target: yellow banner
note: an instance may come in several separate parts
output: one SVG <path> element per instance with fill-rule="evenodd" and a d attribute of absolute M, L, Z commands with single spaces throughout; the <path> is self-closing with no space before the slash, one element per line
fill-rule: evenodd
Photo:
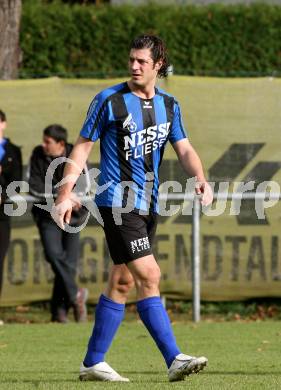
<path fill-rule="evenodd" d="M 180 77 L 174 76 L 166 82 L 162 81 L 160 87 L 175 95 L 181 104 L 184 120 L 192 143 L 201 155 L 209 180 L 217 182 L 229 181 L 231 192 L 235 182 L 254 182 L 253 191 L 262 182 L 271 180 L 280 185 L 281 181 L 281 80 L 268 78 L 260 79 L 235 79 Z M 234 300 L 258 297 L 278 297 L 281 293 L 281 267 L 280 230 L 281 202 L 265 210 L 265 219 L 259 219 L 257 215 L 257 201 L 242 201 L 239 215 L 230 215 L 234 207 L 231 201 L 227 203 L 225 212 L 219 216 L 201 216 L 201 295 L 204 300 Z M 27 163 L 32 149 L 41 142 L 42 129 L 52 123 L 60 123 L 69 129 L 70 141 L 74 142 L 79 132 L 92 97 L 100 90 L 122 80 L 64 80 L 54 79 L 0 82 L 0 108 L 6 112 L 8 119 L 7 136 L 21 146 L 25 164 Z M 1 305 L 5 306 L 49 299 L 52 285 L 52 274 L 43 256 L 38 234 L 30 215 L 13 218 L 12 240 L 5 264 L 4 283 Z M 154 248 L 154 252 L 162 271 L 161 292 L 171 297 L 191 298 L 191 217 L 180 212 L 172 217 L 160 217 Z M 78 283 L 89 288 L 91 302 L 96 301 L 107 280 L 110 261 L 102 230 L 92 218 L 90 224 L 81 234 L 81 254 L 77 278 Z M 185 191 L 186 178 L 177 161 L 172 148 L 168 146 L 162 166 L 162 181 L 175 180 L 180 182 Z M 92 163 L 98 163 L 100 149 L 96 145 L 90 159 Z M 214 204 L 213 208 L 223 207 L 223 200 Z M 183 207 L 180 201 L 171 201 L 167 206 L 179 204 Z"/>

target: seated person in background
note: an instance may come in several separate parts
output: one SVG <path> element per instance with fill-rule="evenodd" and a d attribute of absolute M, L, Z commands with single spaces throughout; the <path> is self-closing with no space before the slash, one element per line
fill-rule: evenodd
<path fill-rule="evenodd" d="M 11 229 L 10 218 L 4 211 L 4 203 L 7 197 L 6 189 L 9 184 L 14 181 L 20 181 L 22 178 L 22 157 L 20 148 L 12 143 L 8 138 L 4 137 L 4 131 L 7 126 L 6 114 L 0 110 L 0 187 L 0 257 L 0 296 L 2 291 L 3 276 L 4 260 L 9 246 Z"/>
<path fill-rule="evenodd" d="M 38 228 L 46 259 L 50 264 L 55 275 L 51 303 L 51 321 L 64 323 L 67 322 L 67 315 L 70 308 L 73 308 L 74 318 L 76 322 L 82 322 L 87 320 L 87 311 L 86 302 L 88 294 L 88 290 L 84 288 L 78 288 L 75 280 L 78 260 L 79 256 L 79 233 L 70 233 L 59 228 L 52 218 L 49 212 L 33 205 L 32 212 L 33 216 Z M 60 125 L 54 124 L 44 129 L 42 145 L 36 146 L 32 152 L 29 169 L 29 177 L 30 193 L 35 196 L 44 197 L 51 194 L 45 194 L 45 178 L 47 170 L 51 162 L 58 157 L 68 157 L 72 149 L 72 145 L 67 142 L 67 130 Z M 52 187 L 52 194 L 55 194 L 57 190 L 54 186 L 62 180 L 63 176 L 64 163 L 57 166 L 53 174 Z M 83 211 L 80 204 L 76 205 L 76 209 Z"/>

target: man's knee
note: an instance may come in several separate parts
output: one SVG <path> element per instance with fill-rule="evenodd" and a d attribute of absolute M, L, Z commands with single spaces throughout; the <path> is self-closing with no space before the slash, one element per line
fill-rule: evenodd
<path fill-rule="evenodd" d="M 132 276 L 127 275 L 125 276 L 120 276 L 112 278 L 111 282 L 110 283 L 110 289 L 113 290 L 121 295 L 125 295 L 126 296 L 134 286 L 134 280 Z"/>
<path fill-rule="evenodd" d="M 51 244 L 49 248 L 44 248 L 44 252 L 46 260 L 51 264 L 55 264 L 59 262 L 63 261 L 64 257 L 64 252 L 56 249 L 57 248 L 51 248 Z"/>
<path fill-rule="evenodd" d="M 151 267 L 147 267 L 146 272 L 136 276 L 136 284 L 138 288 L 142 288 L 148 289 L 148 290 L 157 288 L 159 285 L 161 277 L 161 272 L 159 267 L 155 266 Z"/>
<path fill-rule="evenodd" d="M 121 278 L 116 285 L 116 287 L 117 291 L 121 294 L 127 295 L 134 286 L 134 281 L 133 277 L 128 277 L 130 278 Z"/>

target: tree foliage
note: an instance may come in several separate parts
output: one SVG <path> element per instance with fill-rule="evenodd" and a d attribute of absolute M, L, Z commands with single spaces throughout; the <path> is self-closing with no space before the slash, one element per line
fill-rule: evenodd
<path fill-rule="evenodd" d="M 148 32 L 159 34 L 166 42 L 169 50 L 170 58 L 176 73 L 194 74 L 235 75 L 256 75 L 271 74 L 281 69 L 281 7 L 272 5 L 257 4 L 249 6 L 244 5 L 224 6 L 219 4 L 201 7 L 195 6 L 164 6 L 153 4 L 138 7 L 125 5 L 117 6 L 70 5 L 55 1 L 49 4 L 36 0 L 28 1 L 24 3 L 22 23 L 21 42 L 23 53 L 22 76 L 59 74 L 68 76 L 79 75 L 117 75 L 126 73 L 128 49 L 131 39 L 137 34 Z"/>

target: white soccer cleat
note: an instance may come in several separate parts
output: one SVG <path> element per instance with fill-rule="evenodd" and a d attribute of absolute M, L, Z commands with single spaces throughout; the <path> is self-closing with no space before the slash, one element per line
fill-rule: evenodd
<path fill-rule="evenodd" d="M 175 381 L 179 381 L 184 380 L 185 376 L 187 376 L 194 373 L 197 373 L 202 370 L 207 365 L 208 359 L 205 357 L 193 357 L 188 355 L 182 354 L 180 354 L 176 356 L 176 357 L 168 370 L 168 377 L 170 382 Z"/>
<path fill-rule="evenodd" d="M 123 382 L 129 382 L 129 379 L 121 376 L 105 362 L 101 362 L 99 363 L 94 365 L 90 367 L 85 367 L 83 363 L 81 364 L 80 368 L 80 372 L 79 379 L 82 381 L 102 381 Z"/>

